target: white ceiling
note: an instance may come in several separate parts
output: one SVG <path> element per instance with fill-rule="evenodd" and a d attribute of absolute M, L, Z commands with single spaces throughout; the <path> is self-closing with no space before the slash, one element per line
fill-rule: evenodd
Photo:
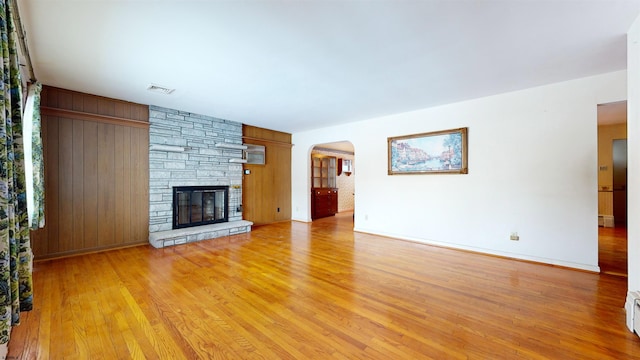
<path fill-rule="evenodd" d="M 615 102 L 603 104 L 598 104 L 597 109 L 598 125 L 609 125 L 627 123 L 627 101 L 618 101 L 620 102 Z"/>
<path fill-rule="evenodd" d="M 208 1 L 129 0 L 18 0 L 37 78 L 44 84 L 141 103 L 157 105 L 226 119 L 292 133 L 334 124 L 361 120 L 618 70 L 626 69 L 626 32 L 640 11 L 640 0 L 617 1 L 613 0 L 468 0 L 287 1 L 283 0 Z M 151 83 L 177 89 L 172 95 L 153 93 L 146 90 Z"/>
<path fill-rule="evenodd" d="M 350 153 L 354 153 L 354 147 L 352 143 L 348 141 L 338 141 L 340 142 L 336 142 L 321 144 L 319 144 L 314 147 L 316 149 L 320 149 L 324 148 L 328 149 L 337 150 L 343 152 Z"/>

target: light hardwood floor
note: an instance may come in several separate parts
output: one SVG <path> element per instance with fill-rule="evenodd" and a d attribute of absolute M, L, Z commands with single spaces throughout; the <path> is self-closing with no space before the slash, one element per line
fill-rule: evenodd
<path fill-rule="evenodd" d="M 627 231 L 626 227 L 618 227 L 612 228 L 598 227 L 599 249 L 599 265 L 601 272 L 614 275 L 623 276 L 627 276 L 627 249 L 628 245 L 627 238 Z"/>
<path fill-rule="evenodd" d="M 24 314 L 23 323 L 13 331 L 9 355 L 15 359 L 464 359 L 640 359 L 640 339 L 625 328 L 624 302 L 627 278 L 590 273 L 463 252 L 352 232 L 351 214 L 340 214 L 334 218 L 319 219 L 311 224 L 288 222 L 262 226 L 248 234 L 161 249 L 144 246 L 36 263 L 34 271 L 35 291 L 34 310 Z"/>

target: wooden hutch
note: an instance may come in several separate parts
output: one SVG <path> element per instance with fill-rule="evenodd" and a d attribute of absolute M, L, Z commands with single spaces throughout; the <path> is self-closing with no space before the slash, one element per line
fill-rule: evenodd
<path fill-rule="evenodd" d="M 316 219 L 335 215 L 338 211 L 338 190 L 336 182 L 337 170 L 337 161 L 336 157 L 317 154 L 312 154 L 311 165 L 312 163 L 311 176 L 312 187 L 311 192 L 311 215 L 312 219 Z"/>

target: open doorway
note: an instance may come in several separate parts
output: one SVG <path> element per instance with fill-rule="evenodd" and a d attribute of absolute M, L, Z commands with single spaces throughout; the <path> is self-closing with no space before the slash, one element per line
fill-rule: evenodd
<path fill-rule="evenodd" d="M 623 276 L 627 276 L 627 183 L 626 179 L 627 169 L 626 125 L 627 119 L 627 101 L 616 102 L 598 105 L 598 208 L 599 212 L 598 223 L 599 266 L 602 273 Z"/>
<path fill-rule="evenodd" d="M 344 214 L 349 212 L 353 213 L 355 209 L 355 156 L 353 144 L 349 140 L 315 145 L 311 152 L 311 208 L 312 220 L 329 216 L 333 216 L 338 213 Z"/>

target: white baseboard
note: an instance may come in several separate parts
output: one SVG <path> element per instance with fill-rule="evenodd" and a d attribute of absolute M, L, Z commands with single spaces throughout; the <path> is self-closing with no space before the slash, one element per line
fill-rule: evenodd
<path fill-rule="evenodd" d="M 546 258 L 521 254 L 498 251 L 490 249 L 482 248 L 427 239 L 403 236 L 396 234 L 373 231 L 366 229 L 355 227 L 354 231 L 398 239 L 438 246 L 447 248 L 463 250 L 515 259 L 528 261 L 577 269 L 596 273 L 600 273 L 600 267 L 597 265 L 577 263 L 555 259 Z"/>
<path fill-rule="evenodd" d="M 627 295 L 625 304 L 626 318 L 626 324 L 629 331 L 634 332 L 634 325 L 635 305 L 637 300 L 640 299 L 640 294 L 635 291 L 629 291 Z"/>
<path fill-rule="evenodd" d="M 614 216 L 612 215 L 599 215 L 598 218 L 598 226 L 609 227 L 614 227 L 615 225 Z"/>

